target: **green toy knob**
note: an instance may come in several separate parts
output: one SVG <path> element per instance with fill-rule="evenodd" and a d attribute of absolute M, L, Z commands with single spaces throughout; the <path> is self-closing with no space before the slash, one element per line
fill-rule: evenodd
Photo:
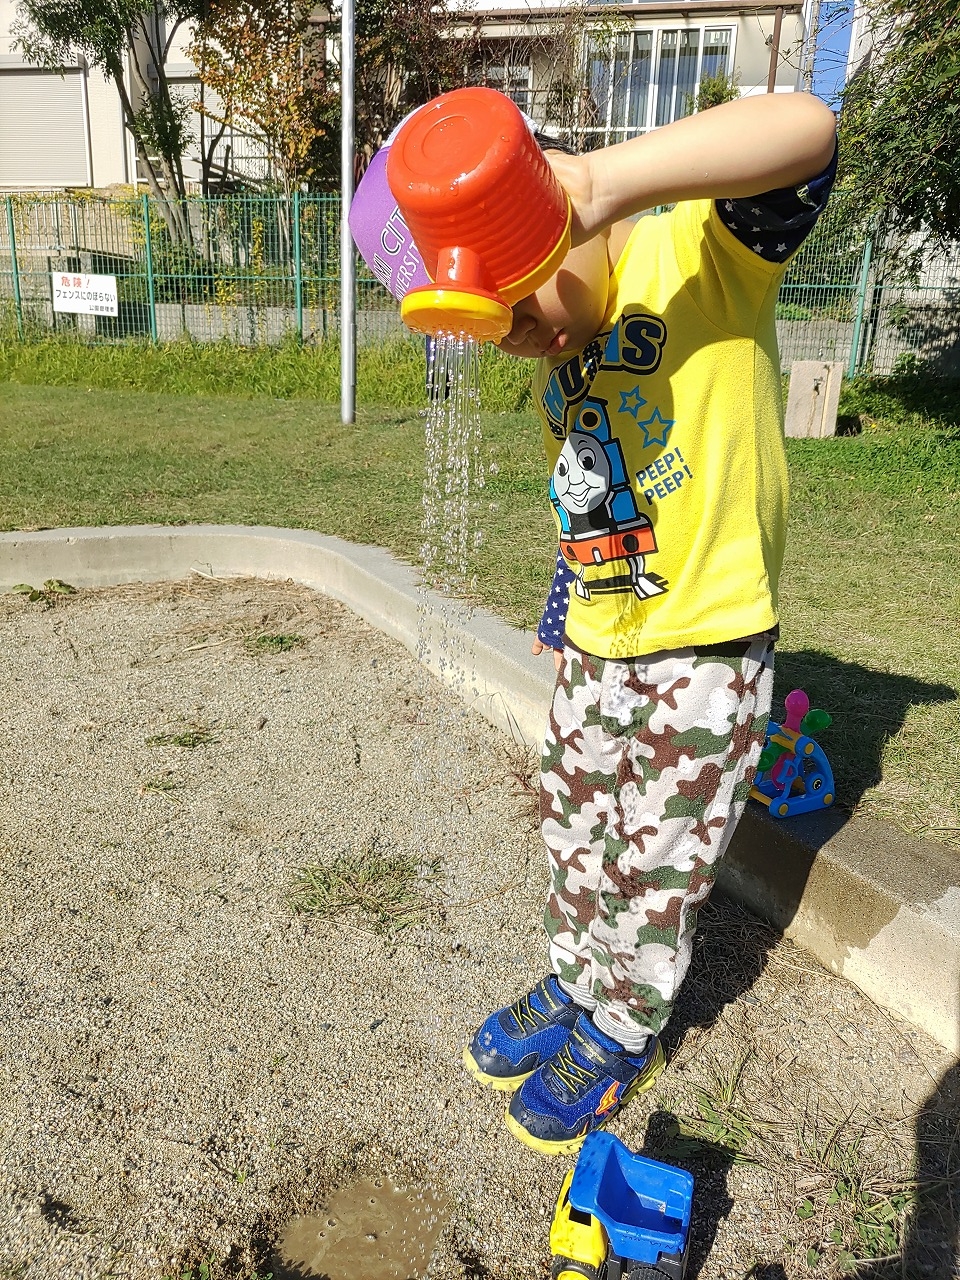
<path fill-rule="evenodd" d="M 768 743 L 761 752 L 758 763 L 758 772 L 767 772 L 776 762 L 779 758 L 787 752 L 788 749 L 778 744 Z"/>
<path fill-rule="evenodd" d="M 825 711 L 821 709 L 811 709 L 804 717 L 801 723 L 801 733 L 811 737 L 829 726 L 832 722 L 832 717 Z"/>

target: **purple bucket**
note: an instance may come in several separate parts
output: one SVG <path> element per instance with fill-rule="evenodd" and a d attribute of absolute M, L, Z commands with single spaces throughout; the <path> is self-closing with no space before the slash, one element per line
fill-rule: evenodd
<path fill-rule="evenodd" d="M 401 299 L 410 288 L 428 284 L 429 278 L 418 250 L 387 183 L 386 164 L 389 141 L 374 157 L 360 181 L 350 209 L 348 221 L 353 238 L 364 261 L 376 277 L 397 300 Z"/>

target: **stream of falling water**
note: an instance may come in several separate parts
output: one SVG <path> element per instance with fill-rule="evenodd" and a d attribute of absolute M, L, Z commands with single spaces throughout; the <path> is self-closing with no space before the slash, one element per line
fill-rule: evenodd
<path fill-rule="evenodd" d="M 479 379 L 480 345 L 469 337 L 442 333 L 430 344 L 427 379 L 431 397 L 426 420 L 426 456 L 421 551 L 425 584 L 445 595 L 464 592 L 469 586 L 471 557 L 481 544 L 482 534 L 476 519 L 478 492 L 485 482 L 480 457 Z"/>
<path fill-rule="evenodd" d="M 438 334 L 429 347 L 427 377 L 430 395 L 425 422 L 425 467 L 422 506 L 421 541 L 422 586 L 418 607 L 417 655 L 425 676 L 429 670 L 457 695 L 449 705 L 457 707 L 431 726 L 431 735 L 442 737 L 449 746 L 442 777 L 421 777 L 422 784 L 455 796 L 470 784 L 464 773 L 462 744 L 465 718 L 470 715 L 471 691 L 466 688 L 466 659 L 463 627 L 474 610 L 469 600 L 474 588 L 474 557 L 483 542 L 479 520 L 480 494 L 485 482 L 481 455 L 480 398 L 479 392 L 480 344 L 464 335 Z M 437 757 L 423 753 L 424 760 Z"/>
<path fill-rule="evenodd" d="M 442 741 L 444 750 L 411 750 L 411 769 L 421 786 L 448 798 L 447 822 L 459 826 L 469 812 L 469 793 L 475 780 L 466 727 L 475 710 L 464 700 L 466 657 L 461 625 L 472 613 L 474 555 L 481 545 L 480 494 L 484 486 L 479 409 L 480 347 L 473 339 L 443 333 L 430 344 L 428 359 L 429 406 L 425 416 L 425 463 L 421 534 L 422 585 L 418 607 L 417 652 L 424 692 L 431 680 L 430 671 L 462 698 L 443 699 L 449 709 L 424 727 L 434 744 Z M 464 1109 L 438 1115 L 429 1161 L 440 1187 L 426 1183 L 400 1188 L 388 1178 L 361 1181 L 333 1192 L 323 1214 L 290 1219 L 281 1235 L 274 1261 L 278 1276 L 324 1277 L 328 1280 L 409 1280 L 426 1274 L 438 1236 L 448 1218 L 449 1198 L 438 1170 L 458 1168 L 458 1183 L 463 1191 L 463 1145 L 476 1101 L 471 1094 Z M 451 899 L 456 901 L 457 867 L 447 867 Z M 421 1031 L 425 1045 L 442 1040 L 428 1024 Z M 424 851 L 425 862 L 444 848 L 442 833 L 432 833 L 441 845 Z M 477 1167 L 473 1195 L 480 1198 L 485 1172 Z M 436 1071 L 440 1079 L 451 1065 L 438 1059 Z M 465 970 L 460 978 L 468 992 L 472 976 Z M 424 1005 L 426 1019 L 435 1019 Z"/>

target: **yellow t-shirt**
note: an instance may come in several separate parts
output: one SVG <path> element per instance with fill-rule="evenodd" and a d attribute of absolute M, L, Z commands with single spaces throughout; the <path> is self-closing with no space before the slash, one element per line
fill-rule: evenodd
<path fill-rule="evenodd" d="M 577 578 L 571 588 L 565 634 L 573 645 L 596 656 L 624 658 L 692 645 L 714 644 L 771 629 L 777 621 L 777 585 L 784 545 L 788 484 L 783 442 L 781 382 L 775 327 L 775 301 L 785 265 L 766 261 L 737 240 L 719 218 L 712 200 L 681 203 L 670 214 L 639 219 L 611 278 L 609 303 L 602 331 L 580 354 L 541 359 L 533 385 L 551 467 L 550 494 L 559 526 L 561 552 Z"/>

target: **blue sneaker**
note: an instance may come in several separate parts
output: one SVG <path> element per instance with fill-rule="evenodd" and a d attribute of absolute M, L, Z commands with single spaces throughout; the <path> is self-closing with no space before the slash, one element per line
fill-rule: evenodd
<path fill-rule="evenodd" d="M 505 1118 L 508 1130 L 521 1142 L 535 1150 L 552 1155 L 576 1153 L 587 1134 L 601 1127 L 637 1094 L 650 1088 L 665 1067 L 665 1058 L 659 1040 L 653 1035 L 641 1055 L 632 1055 L 594 1026 L 588 1013 L 582 1011 L 562 1050 L 527 1079 L 512 1099 Z"/>
<path fill-rule="evenodd" d="M 512 1091 L 561 1049 L 581 1010 L 560 987 L 553 975 L 549 975 L 513 1004 L 489 1015 L 461 1056 L 464 1064 L 478 1082 L 502 1091 Z"/>

